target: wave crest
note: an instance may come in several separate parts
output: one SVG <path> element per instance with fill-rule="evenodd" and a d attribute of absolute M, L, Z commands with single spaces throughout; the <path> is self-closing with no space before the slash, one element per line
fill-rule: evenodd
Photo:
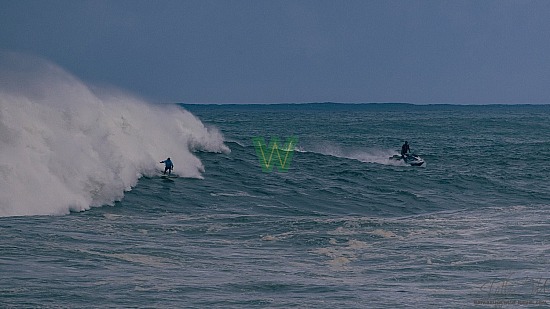
<path fill-rule="evenodd" d="M 125 191 L 130 190 L 141 176 L 155 174 L 163 166 L 158 162 L 170 156 L 175 164 L 174 172 L 186 177 L 200 178 L 204 167 L 192 151 L 225 152 L 231 151 L 224 143 L 222 134 L 215 128 L 206 127 L 199 119 L 179 106 L 171 104 L 155 105 L 119 91 L 90 87 L 50 62 L 35 58 L 12 53 L 0 54 L 0 216 L 50 214 L 62 214 L 112 203 L 122 198 Z"/>

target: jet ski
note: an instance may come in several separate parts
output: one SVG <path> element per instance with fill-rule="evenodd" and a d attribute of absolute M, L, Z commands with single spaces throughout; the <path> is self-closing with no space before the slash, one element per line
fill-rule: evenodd
<path fill-rule="evenodd" d="M 424 160 L 417 155 L 415 154 L 405 154 L 404 159 L 403 157 L 399 155 L 395 155 L 389 158 L 390 159 L 398 161 L 400 160 L 404 160 L 405 163 L 410 165 L 413 166 L 422 166 L 425 162 Z"/>

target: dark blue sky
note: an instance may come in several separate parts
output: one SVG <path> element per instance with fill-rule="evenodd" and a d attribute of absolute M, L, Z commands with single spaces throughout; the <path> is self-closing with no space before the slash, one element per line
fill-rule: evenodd
<path fill-rule="evenodd" d="M 87 82 L 117 86 L 157 102 L 259 103 L 274 102 L 400 102 L 423 103 L 550 103 L 550 1 L 505 0 L 445 1 L 350 1 L 261 1 L 203 1 L 50 1 L 0 0 L 0 49 L 29 53 L 51 60 Z"/>

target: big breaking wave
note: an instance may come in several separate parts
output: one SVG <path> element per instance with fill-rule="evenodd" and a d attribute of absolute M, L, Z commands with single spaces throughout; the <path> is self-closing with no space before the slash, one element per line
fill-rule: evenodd
<path fill-rule="evenodd" d="M 196 150 L 215 152 L 230 152 L 220 132 L 214 128 L 207 128 L 194 115 L 174 104 L 151 104 L 130 95 L 117 91 L 90 87 L 52 63 L 29 56 L 12 53 L 1 53 L 0 58 L 0 216 L 55 214 L 65 214 L 71 211 L 82 211 L 94 206 L 101 206 L 122 199 L 124 192 L 133 188 L 141 176 L 155 174 L 161 166 L 158 162 L 170 156 L 175 164 L 175 173 L 188 177 L 200 178 L 204 168 L 200 160 L 192 152 Z"/>

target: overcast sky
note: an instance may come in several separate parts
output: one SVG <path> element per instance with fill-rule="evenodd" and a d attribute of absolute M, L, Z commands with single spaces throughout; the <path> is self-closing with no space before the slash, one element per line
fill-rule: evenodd
<path fill-rule="evenodd" d="M 550 103 L 550 1 L 504 0 L 438 1 L 350 1 L 261 1 L 203 1 L 145 1 L 52 1 L 0 0 L 0 49 L 34 54 L 52 61 L 87 82 L 122 88 L 156 102 L 221 103 L 334 102 L 485 103 Z"/>

